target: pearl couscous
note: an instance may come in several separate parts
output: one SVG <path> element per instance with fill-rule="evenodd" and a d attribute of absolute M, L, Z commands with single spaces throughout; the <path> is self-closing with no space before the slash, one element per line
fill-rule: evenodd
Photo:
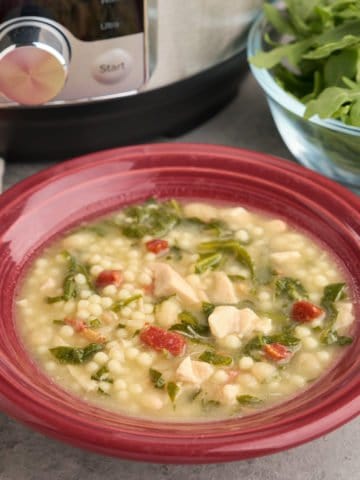
<path fill-rule="evenodd" d="M 86 401 L 123 414 L 182 421 L 239 416 L 273 405 L 303 390 L 326 371 L 342 349 L 352 341 L 349 331 L 353 320 L 352 305 L 342 272 L 323 248 L 279 219 L 271 219 L 240 207 L 233 208 L 208 204 L 150 200 L 142 205 L 131 206 L 106 218 L 80 226 L 46 249 L 33 264 L 24 281 L 17 300 L 19 329 L 27 347 L 42 369 L 58 384 Z"/>

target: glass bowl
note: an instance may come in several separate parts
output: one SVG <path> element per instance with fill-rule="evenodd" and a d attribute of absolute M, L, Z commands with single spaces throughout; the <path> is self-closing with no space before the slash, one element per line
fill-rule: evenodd
<path fill-rule="evenodd" d="M 41 371 L 26 350 L 17 331 L 14 305 L 17 291 L 28 265 L 41 249 L 63 232 L 85 220 L 92 219 L 130 203 L 142 201 L 149 197 L 190 199 L 194 198 L 246 206 L 283 219 L 311 235 L 333 254 L 346 275 L 355 306 L 355 315 L 360 319 L 360 200 L 348 190 L 313 172 L 293 163 L 255 152 L 210 145 L 163 144 L 139 146 L 98 153 L 56 165 L 21 182 L 0 196 L 0 410 L 43 433 L 74 445 L 101 453 L 130 459 L 168 463 L 206 463 L 237 460 L 272 453 L 289 448 L 322 435 L 350 420 L 360 412 L 360 322 L 356 321 L 352 334 L 355 340 L 338 362 L 308 389 L 295 397 L 273 407 L 248 416 L 219 421 L 173 423 L 129 417 L 96 407 L 60 388 Z"/>
<path fill-rule="evenodd" d="M 339 121 L 314 117 L 309 120 L 302 118 L 306 107 L 293 96 L 282 89 L 277 83 L 269 70 L 256 67 L 250 63 L 251 70 L 260 86 L 264 90 L 274 121 L 283 140 L 296 159 L 304 165 L 344 184 L 360 194 L 360 128 L 349 126 Z M 248 39 L 248 55 L 249 59 L 258 52 L 266 49 L 263 38 L 269 27 L 264 15 L 260 15 L 252 27 Z"/>

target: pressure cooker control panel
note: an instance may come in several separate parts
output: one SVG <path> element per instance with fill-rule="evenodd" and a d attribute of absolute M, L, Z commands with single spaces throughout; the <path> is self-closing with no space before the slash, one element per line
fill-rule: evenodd
<path fill-rule="evenodd" d="M 144 28 L 144 0 L 0 0 L 0 107 L 14 104 L 37 105 L 52 102 L 70 102 L 91 100 L 136 93 L 147 80 L 147 65 Z"/>

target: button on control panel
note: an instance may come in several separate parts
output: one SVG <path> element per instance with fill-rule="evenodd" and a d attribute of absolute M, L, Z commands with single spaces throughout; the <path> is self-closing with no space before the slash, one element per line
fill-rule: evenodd
<path fill-rule="evenodd" d="M 133 60 L 130 54 L 119 48 L 114 48 L 99 55 L 93 64 L 92 72 L 93 76 L 99 83 L 108 84 L 115 84 L 121 81 L 128 76 L 131 71 L 133 64 Z"/>

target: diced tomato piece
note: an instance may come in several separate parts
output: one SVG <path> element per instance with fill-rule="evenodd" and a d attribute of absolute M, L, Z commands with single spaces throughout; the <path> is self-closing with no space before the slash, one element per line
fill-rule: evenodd
<path fill-rule="evenodd" d="M 324 314 L 324 310 L 308 301 L 298 301 L 293 304 L 291 312 L 291 317 L 294 321 L 301 322 L 310 322 L 316 318 Z"/>
<path fill-rule="evenodd" d="M 158 254 L 165 251 L 169 249 L 169 245 L 168 241 L 160 239 L 155 239 L 150 241 L 146 242 L 146 247 L 148 251 L 153 253 Z"/>
<path fill-rule="evenodd" d="M 96 281 L 96 286 L 100 288 L 107 287 L 105 286 L 111 285 L 115 285 L 116 287 L 120 287 L 123 282 L 123 276 L 121 271 L 117 270 L 104 270 L 97 276 Z"/>
<path fill-rule="evenodd" d="M 274 343 L 270 344 L 267 344 L 263 346 L 263 350 L 269 359 L 278 361 L 286 359 L 291 355 L 291 351 L 290 351 L 283 345 L 279 343 Z"/>
<path fill-rule="evenodd" d="M 76 332 L 81 332 L 88 328 L 87 324 L 82 320 L 81 319 L 73 318 L 65 318 L 64 323 L 65 321 L 65 324 L 72 326 Z"/>
<path fill-rule="evenodd" d="M 173 355 L 176 356 L 182 355 L 186 347 L 186 342 L 184 338 L 179 334 L 175 332 L 170 332 L 159 327 L 155 326 L 150 326 L 143 330 L 140 334 L 140 340 L 147 345 L 155 350 L 159 351 L 166 350 Z"/>

